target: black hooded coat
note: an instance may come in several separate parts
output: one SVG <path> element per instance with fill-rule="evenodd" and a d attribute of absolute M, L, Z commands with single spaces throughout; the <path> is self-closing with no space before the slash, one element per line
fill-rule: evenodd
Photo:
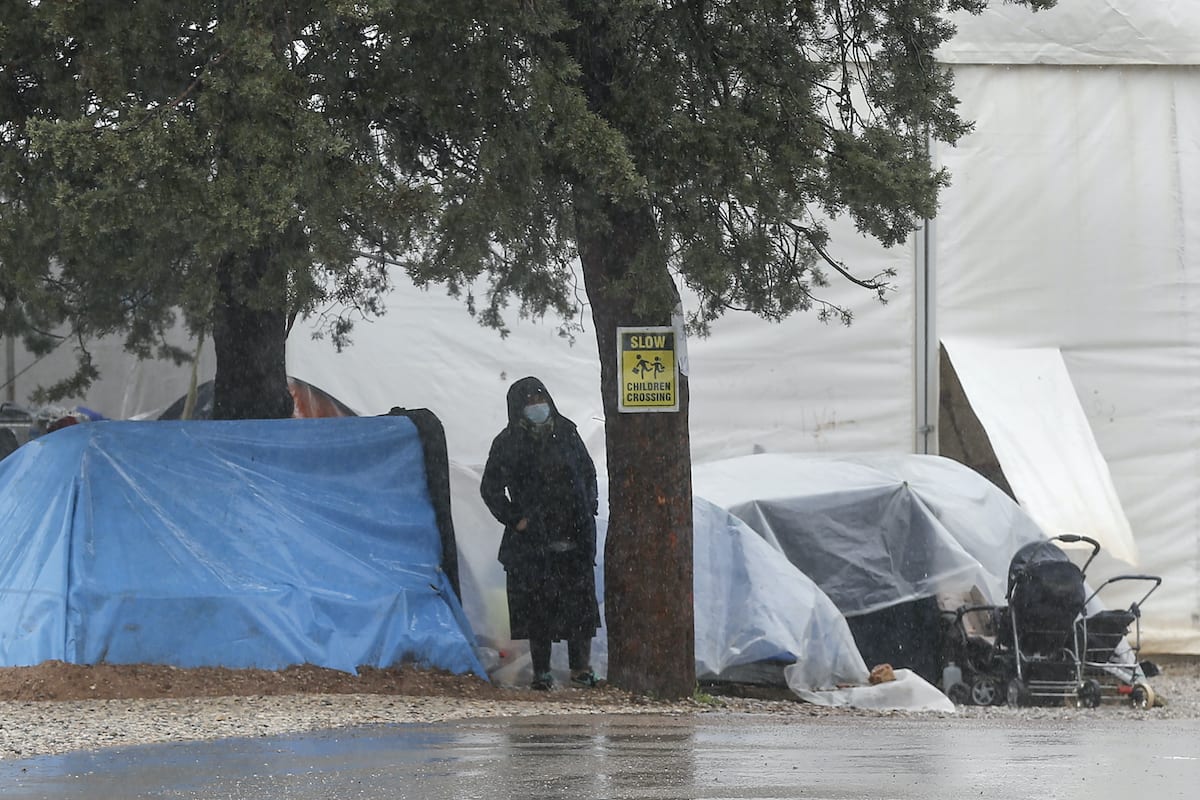
<path fill-rule="evenodd" d="M 596 514 L 599 506 L 595 466 L 573 423 L 559 413 L 544 385 L 537 378 L 527 377 L 515 382 L 507 392 L 508 424 L 493 440 L 481 482 L 481 495 L 493 516 L 505 526 L 498 555 L 505 570 L 511 635 L 515 639 L 560 640 L 594 636 L 600 622 L 595 588 Z M 523 411 L 529 399 L 538 394 L 545 396 L 551 409 L 550 420 L 539 427 L 525 419 Z M 526 530 L 515 530 L 521 518 L 527 520 Z"/>

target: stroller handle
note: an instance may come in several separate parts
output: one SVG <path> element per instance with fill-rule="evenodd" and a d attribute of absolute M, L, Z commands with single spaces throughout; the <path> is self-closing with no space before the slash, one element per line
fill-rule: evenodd
<path fill-rule="evenodd" d="M 1050 537 L 1049 541 L 1059 541 L 1070 544 L 1079 543 L 1085 543 L 1091 546 L 1092 552 L 1080 570 L 1085 573 L 1092 562 L 1100 552 L 1101 546 L 1099 542 L 1093 538 L 1084 535 L 1074 534 L 1062 534 Z"/>
<path fill-rule="evenodd" d="M 1056 540 L 1066 543 L 1077 543 L 1081 542 L 1089 544 L 1097 553 L 1101 548 L 1100 543 L 1093 538 L 1084 535 L 1072 534 L 1060 534 L 1049 538 L 1052 541 Z"/>
<path fill-rule="evenodd" d="M 986 614 L 986 626 L 993 629 L 1000 625 L 1001 615 L 1004 606 L 989 604 L 982 604 L 978 605 L 963 605 L 953 612 L 945 612 L 953 615 L 953 625 L 955 629 L 965 636 L 968 632 L 963 619 L 968 615 L 978 613 Z"/>
<path fill-rule="evenodd" d="M 1152 582 L 1153 584 L 1138 601 L 1132 604 L 1132 608 L 1135 609 L 1143 604 L 1148 598 L 1162 584 L 1162 577 L 1146 574 L 1122 574 L 1107 579 L 1097 587 L 1085 601 L 1085 606 L 1100 593 L 1100 591 L 1111 584 L 1123 581 L 1137 581 Z"/>
<path fill-rule="evenodd" d="M 960 622 L 965 615 L 972 613 L 984 611 L 995 612 L 999 611 L 1001 606 L 992 604 L 988 605 L 969 605 L 958 608 L 954 613 L 956 622 Z"/>

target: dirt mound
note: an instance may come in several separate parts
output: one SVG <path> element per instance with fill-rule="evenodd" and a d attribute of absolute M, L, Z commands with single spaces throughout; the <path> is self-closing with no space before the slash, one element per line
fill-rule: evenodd
<path fill-rule="evenodd" d="M 187 669 L 162 665 L 78 665 L 48 660 L 37 666 L 0 668 L 0 701 L 48 701 L 110 699 L 161 699 L 203 697 L 264 696 L 307 694 L 367 694 L 442 697 L 487 700 L 537 700 L 546 698 L 545 693 L 495 686 L 473 675 L 455 675 L 439 670 L 426 670 L 410 666 L 382 669 L 362 667 L 357 675 L 309 665 L 294 666 L 280 671 L 211 667 Z M 580 693 L 592 706 L 650 702 L 605 685 Z"/>
<path fill-rule="evenodd" d="M 111 699 L 281 695 L 290 694 L 383 694 L 462 697 L 485 699 L 515 699 L 528 696 L 529 692 L 498 688 L 472 675 L 457 675 L 408 667 L 383 669 L 361 668 L 358 675 L 308 665 L 291 667 L 280 671 L 250 669 L 202 668 L 186 669 L 161 665 L 76 665 L 54 660 L 36 666 L 0 668 L 0 700 L 20 701 L 45 700 Z"/>

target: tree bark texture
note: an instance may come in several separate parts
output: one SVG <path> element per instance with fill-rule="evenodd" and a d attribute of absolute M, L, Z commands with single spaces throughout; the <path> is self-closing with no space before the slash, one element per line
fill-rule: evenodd
<path fill-rule="evenodd" d="M 695 656 L 693 582 L 693 527 L 687 379 L 680 374 L 678 413 L 618 413 L 617 326 L 668 325 L 679 297 L 663 259 L 645 269 L 644 253 L 656 242 L 654 221 L 647 208 L 620 209 L 577 191 L 577 208 L 601 208 L 609 230 L 578 223 L 577 241 L 597 335 L 605 425 L 609 486 L 609 519 L 605 552 L 605 609 L 609 651 L 608 679 L 615 685 L 637 693 L 668 699 L 691 697 L 695 690 Z"/>
<path fill-rule="evenodd" d="M 288 387 L 286 369 L 287 316 L 282 297 L 277 303 L 264 308 L 262 302 L 254 302 L 261 281 L 269 267 L 270 251 L 258 250 L 245 256 L 224 258 L 218 267 L 218 296 L 213 315 L 213 339 L 216 358 L 213 419 L 257 419 L 290 418 L 293 413 L 293 400 Z"/>

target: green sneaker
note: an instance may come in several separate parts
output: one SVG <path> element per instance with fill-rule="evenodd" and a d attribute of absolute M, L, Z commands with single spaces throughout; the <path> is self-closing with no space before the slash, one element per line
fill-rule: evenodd
<path fill-rule="evenodd" d="M 573 686 L 584 688 L 593 688 L 597 686 L 598 679 L 590 667 L 581 670 L 573 671 L 570 679 Z"/>
<path fill-rule="evenodd" d="M 538 691 L 550 691 L 554 686 L 554 680 L 551 672 L 547 672 L 536 674 L 531 684 L 531 689 Z"/>

